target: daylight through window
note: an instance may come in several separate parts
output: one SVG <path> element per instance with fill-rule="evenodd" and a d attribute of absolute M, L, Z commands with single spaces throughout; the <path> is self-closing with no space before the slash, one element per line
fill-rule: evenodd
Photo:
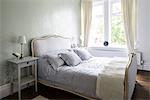
<path fill-rule="evenodd" d="M 126 41 L 125 36 L 123 23 L 123 19 L 121 11 L 121 1 L 119 0 L 94 0 L 93 4 L 92 15 L 92 20 L 90 33 L 88 46 L 91 47 L 103 47 L 104 45 L 103 46 L 104 41 L 108 41 L 109 43 L 109 47 L 125 48 L 126 46 Z"/>

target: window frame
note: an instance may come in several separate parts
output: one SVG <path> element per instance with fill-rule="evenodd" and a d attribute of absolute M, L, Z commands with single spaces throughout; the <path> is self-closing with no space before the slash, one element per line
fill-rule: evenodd
<path fill-rule="evenodd" d="M 108 41 L 109 43 L 108 47 L 106 46 L 98 46 L 94 47 L 90 46 L 90 48 L 92 48 L 100 50 L 102 49 L 103 51 L 104 49 L 107 50 L 109 49 L 111 51 L 115 51 L 113 50 L 118 51 L 119 50 L 124 52 L 125 51 L 127 50 L 127 46 L 125 47 L 115 47 L 111 46 L 112 41 L 111 40 L 111 34 L 112 36 L 111 27 L 111 23 L 112 9 L 111 11 L 112 7 L 112 3 L 115 3 L 119 1 L 120 0 L 112 0 L 114 1 L 108 0 L 104 0 L 104 41 Z M 94 0 L 96 1 L 98 0 Z"/>

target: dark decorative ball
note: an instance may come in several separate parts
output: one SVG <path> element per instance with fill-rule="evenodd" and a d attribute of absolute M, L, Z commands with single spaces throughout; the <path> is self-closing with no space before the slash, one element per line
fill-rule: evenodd
<path fill-rule="evenodd" d="M 108 41 L 104 41 L 104 46 L 108 46 L 109 44 L 109 42 Z"/>

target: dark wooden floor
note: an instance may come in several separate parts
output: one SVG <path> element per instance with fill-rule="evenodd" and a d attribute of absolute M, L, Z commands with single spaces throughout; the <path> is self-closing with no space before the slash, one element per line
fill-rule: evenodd
<path fill-rule="evenodd" d="M 32 86 L 23 90 L 22 91 L 22 99 L 31 99 L 39 95 L 41 95 L 47 98 L 52 99 L 66 99 L 83 100 L 84 98 L 78 96 L 64 91 L 48 87 L 41 84 L 38 84 L 38 91 L 36 94 L 34 91 L 34 87 Z M 150 100 L 150 72 L 142 71 L 138 71 L 137 80 L 136 86 L 134 91 L 132 99 L 135 100 Z M 2 100 L 18 99 L 17 98 L 17 93 L 14 93 L 14 94 L 4 98 Z"/>
<path fill-rule="evenodd" d="M 136 78 L 137 81 L 135 89 L 133 96 L 133 100 L 150 100 L 150 72 L 146 72 L 145 70 L 145 72 L 141 71 L 138 71 L 137 80 Z"/>

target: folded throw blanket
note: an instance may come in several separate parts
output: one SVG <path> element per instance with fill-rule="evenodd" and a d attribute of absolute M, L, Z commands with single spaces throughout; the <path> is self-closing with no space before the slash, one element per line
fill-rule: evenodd
<path fill-rule="evenodd" d="M 104 64 L 104 70 L 98 75 L 96 87 L 96 96 L 101 99 L 104 100 L 123 100 L 124 94 L 124 84 L 125 70 L 127 63 L 128 60 L 126 59 L 116 59 L 107 64 Z"/>

